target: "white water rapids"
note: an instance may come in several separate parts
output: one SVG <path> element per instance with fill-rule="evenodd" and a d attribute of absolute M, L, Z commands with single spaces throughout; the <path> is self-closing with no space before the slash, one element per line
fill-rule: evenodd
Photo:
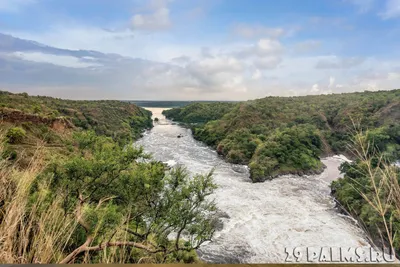
<path fill-rule="evenodd" d="M 283 263 L 286 257 L 285 247 L 370 247 L 362 231 L 352 223 L 349 219 L 342 216 L 335 210 L 329 187 L 330 182 L 340 176 L 338 167 L 344 159 L 337 157 L 326 158 L 322 161 L 327 167 L 321 175 L 302 177 L 288 175 L 262 183 L 252 183 L 246 166 L 233 165 L 224 161 L 216 152 L 192 137 L 190 131 L 165 119 L 161 113 L 163 109 L 159 108 L 148 108 L 159 121 L 152 130 L 144 134 L 137 144 L 143 146 L 145 151 L 153 154 L 155 159 L 172 164 L 181 164 L 186 166 L 191 173 L 207 173 L 215 166 L 214 180 L 219 185 L 214 196 L 219 209 L 227 215 L 223 220 L 223 229 L 215 234 L 213 241 L 203 245 L 199 252 L 202 260 L 213 263 Z M 177 138 L 178 134 L 184 137 Z"/>

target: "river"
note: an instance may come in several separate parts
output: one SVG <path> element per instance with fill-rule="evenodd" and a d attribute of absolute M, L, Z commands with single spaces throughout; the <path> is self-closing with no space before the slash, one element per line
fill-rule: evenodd
<path fill-rule="evenodd" d="M 340 215 L 334 207 L 334 202 L 330 195 L 329 183 L 340 176 L 338 169 L 343 159 L 336 157 L 326 158 L 322 160 L 327 167 L 322 174 L 304 177 L 286 175 L 263 183 L 252 183 L 246 166 L 235 165 L 225 162 L 216 152 L 192 137 L 190 130 L 182 127 L 168 120 L 161 113 L 163 108 L 148 108 L 159 121 L 152 130 L 147 132 L 136 144 L 143 146 L 145 151 L 153 154 L 154 158 L 172 165 L 177 164 L 185 165 L 191 173 L 207 173 L 215 166 L 214 180 L 219 185 L 214 195 L 218 208 L 227 215 L 223 220 L 223 229 L 215 234 L 213 241 L 204 244 L 198 252 L 202 260 L 211 263 L 283 263 L 286 257 L 285 247 L 370 247 L 363 233 L 350 219 Z M 183 138 L 176 138 L 181 134 Z"/>

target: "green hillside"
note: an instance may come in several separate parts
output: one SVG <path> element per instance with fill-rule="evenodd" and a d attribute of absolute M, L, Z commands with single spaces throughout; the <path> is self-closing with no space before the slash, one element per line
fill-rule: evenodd
<path fill-rule="evenodd" d="M 66 100 L 43 96 L 29 96 L 25 93 L 19 94 L 13 94 L 8 92 L 0 91 L 0 114 L 10 112 L 10 109 L 15 109 L 27 114 L 34 114 L 41 117 L 51 118 L 64 117 L 68 118 L 75 126 L 87 130 L 93 130 L 98 134 L 109 136 L 115 139 L 126 139 L 137 138 L 141 130 L 152 127 L 151 114 L 150 112 L 133 104 L 119 101 L 106 100 L 92 101 L 80 101 Z"/>
<path fill-rule="evenodd" d="M 78 101 L 66 100 L 43 96 L 30 96 L 26 93 L 16 94 L 0 91 L 0 131 L 5 134 L 17 128 L 24 132 L 23 136 L 16 142 L 11 142 L 7 143 L 4 153 L 7 155 L 12 154 L 15 159 L 18 155 L 18 163 L 22 166 L 28 164 L 35 151 L 38 144 L 45 147 L 48 152 L 49 156 L 60 155 L 68 155 L 74 150 L 73 141 L 73 134 L 80 131 L 94 131 L 96 135 L 110 137 L 115 141 L 121 144 L 127 143 L 139 137 L 142 131 L 152 127 L 151 112 L 132 104 L 116 101 Z"/>
<path fill-rule="evenodd" d="M 369 129 L 369 138 L 375 142 L 383 150 L 387 151 L 387 157 L 398 158 L 400 143 L 398 138 L 400 134 L 400 90 L 311 96 L 293 97 L 270 97 L 238 103 L 224 103 L 194 104 L 165 111 L 164 114 L 169 118 L 177 121 L 191 124 L 195 138 L 213 147 L 231 163 L 249 164 L 252 181 L 257 182 L 272 178 L 278 175 L 287 173 L 306 174 L 321 172 L 323 166 L 319 159 L 323 155 L 330 155 L 340 153 L 348 154 L 347 146 L 351 137 L 356 129 Z"/>

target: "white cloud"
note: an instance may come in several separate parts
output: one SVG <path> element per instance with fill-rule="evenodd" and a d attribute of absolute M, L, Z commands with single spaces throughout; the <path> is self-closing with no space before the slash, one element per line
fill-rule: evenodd
<path fill-rule="evenodd" d="M 79 68 L 98 67 L 103 65 L 93 62 L 86 62 L 76 57 L 70 56 L 59 55 L 49 54 L 38 52 L 15 52 L 11 54 L 11 55 L 19 59 L 35 62 L 42 63 L 48 63 L 60 66 L 68 67 L 73 68 Z"/>
<path fill-rule="evenodd" d="M 253 74 L 252 73 L 251 79 L 255 80 L 259 80 L 262 76 L 262 74 L 260 70 L 258 69 L 257 68 Z"/>
<path fill-rule="evenodd" d="M 274 38 L 264 38 L 257 40 L 244 40 L 219 44 L 215 42 L 198 43 L 188 46 L 173 42 L 169 32 L 151 34 L 136 32 L 126 29 L 111 31 L 99 28 L 75 25 L 62 26 L 56 25 L 46 32 L 15 34 L 17 36 L 35 40 L 48 45 L 76 50 L 83 49 L 120 54 L 133 58 L 123 58 L 118 55 L 104 55 L 105 61 L 99 61 L 95 54 L 86 53 L 80 58 L 42 53 L 25 52 L 14 57 L 18 58 L 18 64 L 23 64 L 22 68 L 12 67 L 13 62 L 0 64 L 0 77 L 1 85 L 6 84 L 8 73 L 13 72 L 15 82 L 25 82 L 29 85 L 48 87 L 58 84 L 68 87 L 70 92 L 75 92 L 79 88 L 88 88 L 85 98 L 105 98 L 190 99 L 244 100 L 272 95 L 290 95 L 323 94 L 333 92 L 361 91 L 370 88 L 395 88 L 398 83 L 398 60 L 389 61 L 370 58 L 344 57 L 328 55 L 310 56 L 284 53 L 296 47 L 296 44 L 289 44 Z M 303 48 L 319 46 L 317 41 L 305 41 L 299 47 Z M 57 94 L 65 96 L 61 91 L 54 89 Z M 151 60 L 133 60 L 137 57 Z M 95 65 L 102 63 L 102 68 Z M 71 50 L 65 54 L 70 55 Z"/>
<path fill-rule="evenodd" d="M 389 72 L 388 75 L 388 80 L 394 80 L 392 81 L 399 80 L 400 80 L 400 72 Z"/>
<path fill-rule="evenodd" d="M 46 95 L 69 97 L 65 92 L 75 92 L 80 88 L 87 88 L 84 94 L 79 94 L 74 98 L 167 99 L 195 99 L 240 100 L 257 98 L 269 95 L 278 95 L 285 96 L 296 95 L 337 93 L 355 91 L 386 89 L 395 88 L 398 83 L 398 72 L 394 67 L 397 61 L 389 62 L 381 62 L 377 60 L 366 61 L 365 72 L 354 71 L 330 70 L 329 76 L 325 71 L 315 70 L 314 64 L 325 57 L 308 57 L 286 58 L 279 68 L 264 70 L 252 67 L 252 61 L 239 60 L 231 56 L 221 55 L 197 59 L 183 57 L 187 63 L 181 66 L 147 61 L 134 61 L 110 66 L 106 64 L 97 71 L 80 66 L 76 61 L 69 62 L 70 58 L 44 58 L 41 54 L 39 59 L 34 58 L 35 62 L 21 58 L 21 62 L 32 62 L 32 64 L 25 64 L 21 67 L 10 68 L 9 62 L 4 64 L 2 69 L 0 65 L 0 78 L 3 88 L 12 75 L 18 84 L 18 88 L 30 88 L 27 92 L 37 92 L 36 88 L 48 88 Z M 40 62 L 47 62 L 55 63 L 56 59 L 61 66 L 70 64 L 72 68 L 61 68 Z M 51 89 L 55 85 L 63 84 L 64 91 L 55 88 Z M 368 72 L 371 67 L 375 67 L 378 71 Z M 339 77 L 340 84 L 336 84 L 336 77 Z M 89 63 L 97 62 L 94 58 Z"/>
<path fill-rule="evenodd" d="M 379 14 L 383 19 L 391 19 L 395 18 L 400 17 L 400 0 L 388 0 L 386 1 L 385 10 Z"/>
<path fill-rule="evenodd" d="M 255 25 L 239 24 L 234 27 L 234 33 L 239 36 L 246 38 L 257 38 L 261 37 L 278 38 L 282 36 L 286 33 L 284 29 L 282 28 L 272 28 L 266 27 L 259 25 Z"/>
<path fill-rule="evenodd" d="M 137 14 L 132 17 L 132 27 L 133 29 L 144 30 L 148 30 L 152 31 L 163 30 L 168 29 L 171 25 L 171 23 L 169 15 L 170 12 L 168 8 L 162 8 L 155 10 L 154 13 L 148 14 Z"/>
<path fill-rule="evenodd" d="M 368 91 L 385 90 L 389 90 L 398 88 L 398 84 L 400 79 L 400 73 L 382 70 L 372 71 L 368 71 L 357 75 L 348 80 L 346 84 L 342 84 L 340 88 L 341 90 L 346 92 L 359 91 L 370 90 Z"/>
<path fill-rule="evenodd" d="M 314 84 L 309 92 L 311 94 L 329 94 L 333 93 L 333 92 L 332 88 L 334 87 L 335 79 L 336 78 L 332 77 L 333 76 L 329 77 L 329 83 L 328 87 L 324 87 L 324 86 L 321 87 L 318 83 Z"/>
<path fill-rule="evenodd" d="M 58 48 L 74 50 L 88 50 L 99 51 L 103 53 L 112 53 L 136 58 L 137 57 L 165 62 L 169 62 L 173 58 L 178 57 L 184 54 L 192 57 L 199 52 L 199 48 L 195 45 L 191 46 L 184 46 L 177 44 L 170 43 L 169 37 L 162 33 L 156 36 L 140 32 L 133 32 L 129 29 L 121 29 L 112 31 L 101 28 L 76 24 L 62 25 L 56 24 L 46 31 L 29 32 L 15 31 L 5 31 L 5 33 L 25 39 L 34 41 Z M 162 47 L 159 43 L 163 43 Z"/>
<path fill-rule="evenodd" d="M 329 79 L 329 88 L 333 87 L 335 83 L 335 77 L 332 77 L 332 75 Z"/>
<path fill-rule="evenodd" d="M 260 54 L 265 55 L 263 54 L 268 54 L 272 53 L 279 52 L 282 50 L 282 46 L 281 43 L 275 40 L 267 39 L 261 39 L 258 43 L 258 48 L 260 52 Z"/>
<path fill-rule="evenodd" d="M 36 0 L 0 0 L 0 11 L 11 12 L 17 12 L 26 7 L 36 2 Z"/>
<path fill-rule="evenodd" d="M 269 57 L 259 58 L 254 59 L 254 61 L 253 62 L 256 67 L 262 69 L 273 69 L 277 67 L 282 61 L 282 58 L 278 56 L 273 56 Z"/>
<path fill-rule="evenodd" d="M 23 39 L 31 40 L 51 46 L 64 49 L 79 50 L 92 50 L 107 53 L 115 53 L 125 55 L 132 55 L 132 51 L 136 51 L 137 46 L 143 45 L 142 40 L 146 38 L 139 38 L 139 40 L 135 40 L 135 37 L 130 30 L 111 31 L 100 28 L 75 24 L 65 25 L 56 24 L 51 26 L 51 28 L 46 31 L 27 32 L 17 31 L 8 31 L 4 32 Z"/>
<path fill-rule="evenodd" d="M 132 29 L 137 30 L 152 31 L 156 31 L 165 30 L 171 27 L 172 24 L 170 18 L 170 10 L 168 7 L 169 0 L 152 0 L 148 2 L 147 12 L 141 13 L 136 14 L 132 16 L 131 23 Z"/>
<path fill-rule="evenodd" d="M 208 74 L 212 74 L 224 72 L 232 73 L 233 72 L 239 72 L 243 70 L 243 66 L 236 58 L 232 57 L 215 57 L 213 58 L 206 58 L 199 61 L 193 63 L 189 65 L 189 68 L 195 69 L 197 71 L 195 72 L 200 71 Z"/>
<path fill-rule="evenodd" d="M 185 66 L 187 64 L 191 61 L 190 57 L 186 56 L 182 55 L 184 56 L 176 57 L 171 59 L 171 62 L 178 65 Z"/>
<path fill-rule="evenodd" d="M 275 56 L 281 54 L 283 51 L 283 47 L 280 41 L 272 39 L 260 39 L 257 43 L 257 44 L 244 47 L 235 53 L 237 56 L 246 58 L 247 57 L 264 57 L 268 56 L 275 55 Z"/>
<path fill-rule="evenodd" d="M 344 69 L 351 68 L 357 66 L 361 64 L 365 61 L 365 59 L 360 57 L 343 57 L 331 56 L 331 57 L 323 59 L 317 62 L 316 67 L 318 69 Z"/>
<path fill-rule="evenodd" d="M 314 84 L 312 87 L 310 92 L 313 93 L 318 93 L 320 91 L 319 86 L 318 84 Z"/>
<path fill-rule="evenodd" d="M 247 88 L 244 84 L 244 79 L 242 75 L 236 75 L 234 76 L 222 83 L 222 88 L 235 91 L 236 92 L 247 92 Z"/>
<path fill-rule="evenodd" d="M 305 41 L 295 44 L 294 49 L 295 53 L 304 53 L 312 51 L 314 51 L 320 47 L 321 45 L 321 41 L 315 40 L 309 40 Z"/>

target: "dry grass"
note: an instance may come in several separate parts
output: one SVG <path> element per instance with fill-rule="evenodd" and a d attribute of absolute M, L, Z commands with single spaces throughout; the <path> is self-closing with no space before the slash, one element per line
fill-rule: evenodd
<path fill-rule="evenodd" d="M 48 160 L 44 155 L 46 147 L 39 147 L 26 168 L 21 169 L 18 163 L 0 158 L 0 264 L 55 263 L 62 262 L 71 252 L 71 238 L 79 225 L 76 215 L 76 211 L 69 214 L 65 214 L 63 206 L 63 195 L 59 194 L 55 197 L 48 197 L 50 192 L 50 179 L 37 179 L 38 175 L 45 169 Z M 79 263 L 125 263 L 130 261 L 132 250 L 124 246 L 103 248 L 95 253 L 84 252 L 79 259 Z M 128 233 L 124 230 L 128 219 L 124 218 L 114 232 L 108 233 L 109 241 L 116 241 L 123 242 L 128 241 Z M 92 240 L 96 239 L 104 218 L 99 218 L 100 220 L 93 232 Z M 152 257 L 146 258 L 139 255 L 141 263 L 155 263 Z M 4 152 L 3 139 L 0 132 L 0 157 Z M 34 187 L 36 191 L 35 198 L 31 195 Z M 88 245 L 94 245 L 91 241 Z M 77 244 L 77 248 L 83 244 Z"/>
<path fill-rule="evenodd" d="M 65 216 L 61 208 L 61 197 L 57 197 L 49 203 L 46 200 L 48 189 L 46 182 L 39 184 L 38 196 L 33 202 L 29 198 L 31 189 L 38 175 L 45 168 L 45 162 L 43 162 L 43 150 L 39 147 L 30 162 L 27 168 L 20 170 L 15 163 L 13 164 L 6 160 L 0 160 L 0 263 L 51 263 L 58 262 L 63 255 L 62 252 L 69 238 L 76 226 L 75 220 L 69 216 Z M 4 146 L 0 144 L 0 155 L 2 154 Z"/>
<path fill-rule="evenodd" d="M 362 174 L 364 176 L 370 181 L 370 185 L 367 189 L 366 185 L 360 184 L 355 180 L 354 180 L 360 188 L 366 189 L 365 194 L 362 190 L 355 188 L 360 195 L 377 214 L 380 218 L 383 230 L 378 228 L 380 235 L 380 243 L 384 245 L 387 252 L 398 252 L 398 246 L 396 249 L 395 239 L 398 234 L 392 225 L 396 221 L 398 222 L 400 218 L 400 186 L 398 182 L 398 171 L 396 166 L 387 162 L 382 155 L 382 153 L 374 148 L 372 143 L 367 140 L 367 135 L 359 130 L 354 135 L 353 143 L 351 146 L 351 150 L 356 158 L 365 169 Z"/>

